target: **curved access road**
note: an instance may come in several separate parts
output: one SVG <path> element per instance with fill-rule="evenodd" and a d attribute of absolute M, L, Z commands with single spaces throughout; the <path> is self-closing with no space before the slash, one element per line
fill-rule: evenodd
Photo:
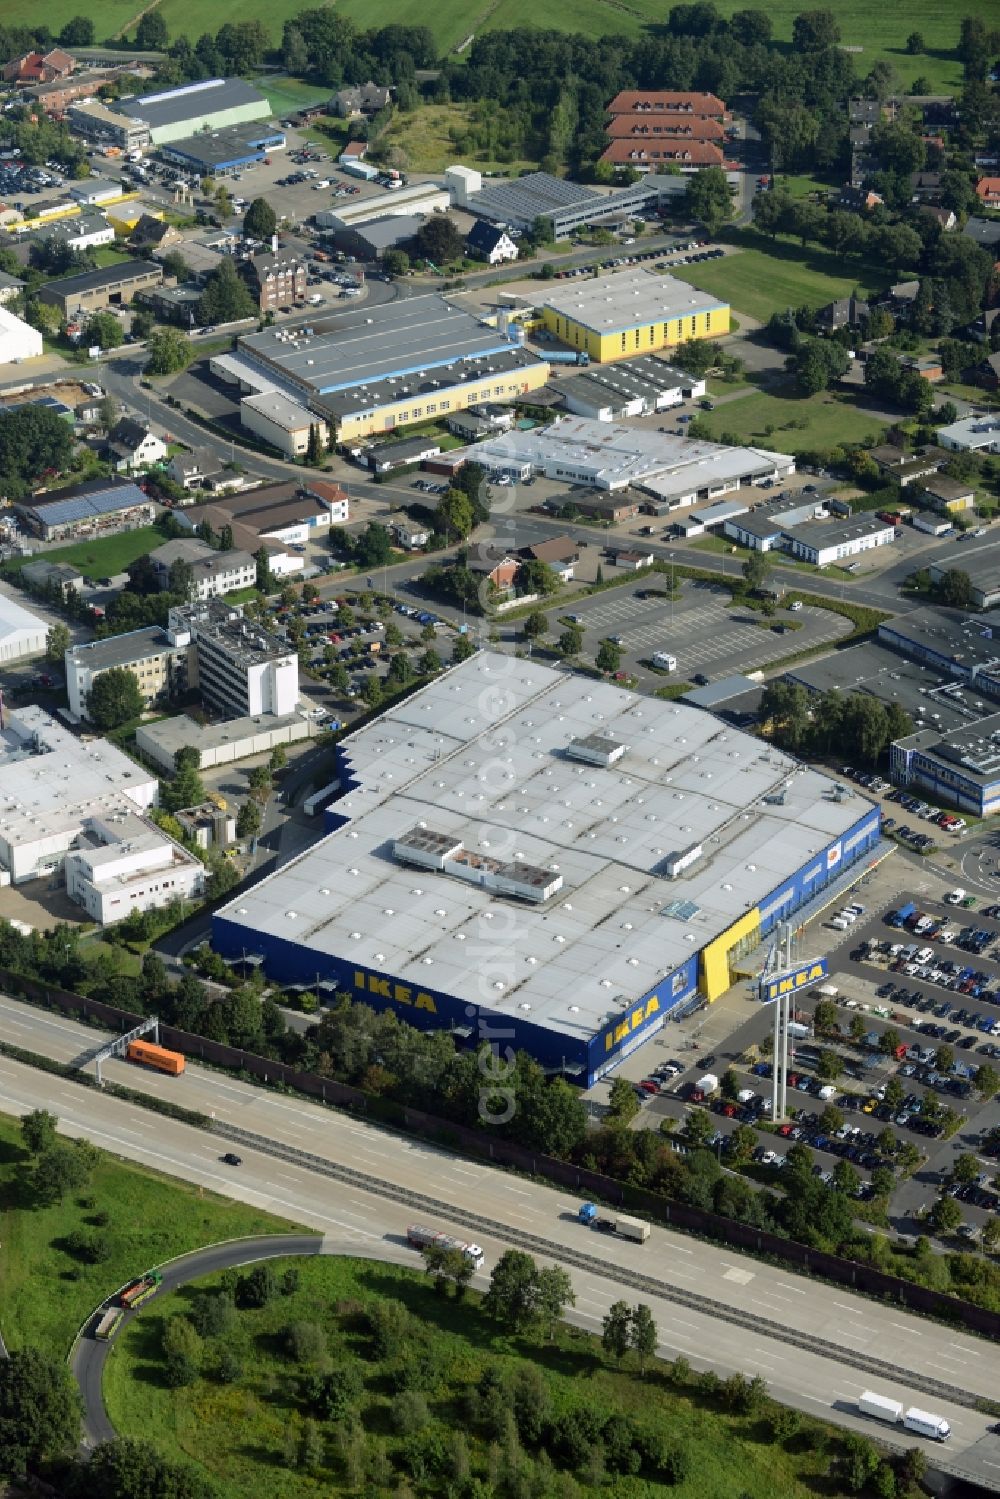
<path fill-rule="evenodd" d="M 312 1235 L 267 1235 L 220 1242 L 189 1253 L 157 1267 L 164 1277 L 159 1295 L 179 1288 L 213 1273 L 266 1260 L 327 1254 L 358 1255 L 357 1246 Z M 106 1361 L 120 1332 L 146 1308 L 126 1313 L 114 1338 L 99 1342 L 89 1331 L 95 1318 L 114 1304 L 116 1296 L 112 1296 L 97 1309 L 77 1338 L 70 1356 L 71 1371 L 79 1387 L 83 1403 L 83 1446 L 89 1449 L 102 1442 L 114 1440 L 117 1434 L 109 1418 L 103 1398 L 103 1374 Z M 385 1261 L 393 1261 L 413 1266 L 413 1255 L 401 1247 L 387 1244 L 366 1249 L 364 1257 Z"/>
<path fill-rule="evenodd" d="M 775 1399 L 871 1434 L 871 1424 L 858 1415 L 857 1400 L 865 1388 L 946 1416 L 953 1427 L 953 1439 L 931 1459 L 950 1473 L 1000 1491 L 1000 1441 L 975 1403 L 1000 1388 L 1000 1346 L 759 1260 L 656 1226 L 646 1246 L 607 1240 L 580 1227 L 577 1195 L 395 1133 L 298 1097 L 272 1092 L 189 1062 L 182 1079 L 166 1079 L 111 1060 L 108 1075 L 154 1097 L 167 1098 L 214 1117 L 212 1131 L 200 1130 L 5 1058 L 0 1058 L 0 1108 L 17 1115 L 42 1105 L 57 1113 L 61 1132 L 90 1139 L 107 1150 L 285 1217 L 353 1247 L 361 1257 L 388 1244 L 399 1247 L 414 1216 L 483 1245 L 488 1270 L 511 1245 L 568 1268 L 576 1297 L 576 1315 L 596 1331 L 611 1304 L 625 1293 L 648 1304 L 657 1323 L 663 1357 L 683 1355 L 698 1366 L 762 1374 Z M 0 995 L 0 1027 L 16 1044 L 61 1061 L 85 1065 L 101 1033 Z M 234 1145 L 243 1158 L 240 1168 L 226 1167 L 219 1158 Z"/>

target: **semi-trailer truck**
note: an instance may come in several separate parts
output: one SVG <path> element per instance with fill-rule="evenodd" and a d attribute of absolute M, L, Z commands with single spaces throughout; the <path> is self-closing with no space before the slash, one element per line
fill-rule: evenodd
<path fill-rule="evenodd" d="M 485 1256 L 480 1246 L 420 1225 L 413 1224 L 407 1228 L 407 1237 L 409 1242 L 420 1249 L 434 1245 L 446 1250 L 459 1250 L 470 1260 L 477 1270 L 483 1266 Z"/>
<path fill-rule="evenodd" d="M 121 1293 L 119 1298 L 122 1307 L 128 1310 L 134 1310 L 156 1292 L 162 1283 L 162 1274 L 157 1271 L 151 1271 L 131 1282 Z"/>
<path fill-rule="evenodd" d="M 915 1407 L 904 1409 L 903 1403 L 867 1390 L 859 1398 L 858 1407 L 863 1414 L 892 1425 L 902 1424 L 906 1430 L 940 1441 L 948 1440 L 951 1430 L 949 1423 L 942 1417 L 922 1411 Z"/>
<path fill-rule="evenodd" d="M 183 1055 L 140 1039 L 130 1042 L 126 1049 L 126 1058 L 131 1061 L 145 1065 L 173 1076 L 179 1076 L 185 1069 L 185 1059 Z"/>
<path fill-rule="evenodd" d="M 581 1205 L 578 1211 L 578 1221 L 603 1231 L 614 1233 L 618 1236 L 640 1243 L 645 1243 L 650 1234 L 650 1225 L 644 1221 L 624 1215 L 613 1215 L 601 1216 L 595 1204 L 587 1202 Z"/>

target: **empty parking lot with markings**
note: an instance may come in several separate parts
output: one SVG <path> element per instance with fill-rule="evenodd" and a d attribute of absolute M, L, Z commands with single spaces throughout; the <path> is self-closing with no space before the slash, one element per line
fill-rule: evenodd
<path fill-rule="evenodd" d="M 679 582 L 679 597 L 671 603 L 665 596 L 640 598 L 654 581 L 645 582 L 639 574 L 635 587 L 577 605 L 576 615 L 585 633 L 585 649 L 594 649 L 601 638 L 620 637 L 623 659 L 631 666 L 662 649 L 677 655 L 679 676 L 688 677 L 696 671 L 718 676 L 758 669 L 778 658 L 836 641 L 849 633 L 852 626 L 844 617 L 805 605 L 793 618 L 802 627 L 791 632 L 781 610 L 773 622 L 786 625 L 784 635 L 769 628 L 766 619 L 732 602 L 729 591 L 685 580 Z"/>

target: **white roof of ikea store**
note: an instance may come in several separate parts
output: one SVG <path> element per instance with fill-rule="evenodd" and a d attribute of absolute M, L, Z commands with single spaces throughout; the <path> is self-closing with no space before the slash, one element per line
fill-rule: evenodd
<path fill-rule="evenodd" d="M 577 278 L 545 293 L 543 305 L 599 334 L 725 308 L 728 304 L 715 297 L 671 276 L 641 269 L 625 272 L 619 272 L 593 278 Z"/>
<path fill-rule="evenodd" d="M 613 685 L 565 675 L 538 663 L 481 651 L 343 741 L 359 786 L 335 805 L 350 821 L 222 909 L 225 920 L 246 926 L 248 947 L 259 933 L 534 1022 L 565 1034 L 588 1038 L 623 1004 L 642 996 L 862 816 L 868 803 L 826 799 L 831 780 L 697 709 L 647 698 Z M 564 886 L 542 905 L 508 900 L 447 874 L 405 868 L 386 853 L 392 842 L 418 825 L 445 833 L 488 857 L 523 860 L 562 873 Z M 567 759 L 569 741 L 597 732 L 617 739 L 628 751 L 607 770 Z M 667 854 L 701 843 L 706 852 L 677 880 L 659 874 Z M 503 958 L 483 1000 L 484 947 L 493 915 Z M 667 912 L 678 899 L 692 903 L 686 920 Z M 768 806 L 761 798 L 785 787 L 784 804 Z"/>

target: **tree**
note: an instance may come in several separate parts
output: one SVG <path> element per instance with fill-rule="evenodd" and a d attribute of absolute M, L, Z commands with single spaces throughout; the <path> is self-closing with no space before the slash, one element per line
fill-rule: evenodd
<path fill-rule="evenodd" d="M 817 1070 L 817 1075 L 824 1081 L 835 1081 L 840 1075 L 843 1070 L 843 1060 L 839 1053 L 830 1049 L 826 1049 L 820 1052 Z"/>
<path fill-rule="evenodd" d="M 507 1250 L 501 1256 L 492 1272 L 489 1288 L 483 1299 L 482 1306 L 486 1315 L 509 1326 L 513 1331 L 519 1331 L 532 1320 L 538 1310 L 538 1272 L 535 1262 L 531 1256 L 520 1250 Z"/>
<path fill-rule="evenodd" d="M 689 179 L 686 195 L 685 210 L 691 217 L 704 225 L 710 235 L 714 235 L 733 216 L 732 198 L 727 177 L 722 168 L 713 166 L 693 173 Z"/>
<path fill-rule="evenodd" d="M 814 1027 L 817 1032 L 830 1032 L 838 1025 L 838 1012 L 836 1004 L 830 1000 L 821 1000 L 817 1003 L 814 1013 Z"/>
<path fill-rule="evenodd" d="M 821 9 L 813 11 L 800 13 L 793 22 L 793 51 L 798 52 L 821 51 L 835 46 L 839 43 L 841 35 L 839 25 L 833 11 L 828 9 Z"/>
<path fill-rule="evenodd" d="M 881 1034 L 879 1038 L 879 1050 L 882 1055 L 894 1056 L 901 1043 L 899 1033 L 894 1027 L 887 1027 Z"/>
<path fill-rule="evenodd" d="M 262 824 L 262 817 L 258 803 L 250 797 L 240 808 L 236 821 L 236 833 L 238 838 L 254 837 L 260 832 Z"/>
<path fill-rule="evenodd" d="M 260 310 L 237 272 L 231 256 L 222 256 L 218 266 L 208 275 L 204 290 L 197 304 L 196 316 L 201 323 L 214 325 L 254 317 Z"/>
<path fill-rule="evenodd" d="M 775 740 L 780 744 L 794 751 L 798 750 L 805 740 L 810 726 L 810 694 L 799 684 L 777 679 L 767 685 L 761 698 L 761 717 L 765 723 L 770 722 Z M 834 1022 L 836 1018 L 836 1010 L 832 1006 Z M 817 1018 L 817 1028 L 821 1028 Z"/>
<path fill-rule="evenodd" d="M 926 49 L 924 37 L 922 33 L 915 31 L 909 34 L 906 40 L 905 47 L 907 54 L 912 55 L 918 55 L 924 53 Z"/>
<path fill-rule="evenodd" d="M 437 652 L 432 649 L 428 649 L 421 655 L 418 667 L 419 676 L 432 676 L 440 671 L 442 665 L 440 657 Z"/>
<path fill-rule="evenodd" d="M 435 1287 L 443 1291 L 449 1282 L 454 1285 L 456 1297 L 461 1297 L 474 1273 L 474 1267 L 471 1261 L 463 1251 L 431 1243 L 422 1249 L 426 1272 L 434 1279 Z"/>
<path fill-rule="evenodd" d="M 147 339 L 154 329 L 155 321 L 152 313 L 146 309 L 138 308 L 130 313 L 130 332 L 135 340 L 143 341 Z"/>
<path fill-rule="evenodd" d="M 194 588 L 194 575 L 192 565 L 184 558 L 178 558 L 171 564 L 168 575 L 168 591 L 176 597 L 186 602 L 191 599 Z"/>
<path fill-rule="evenodd" d="M 983 1064 L 977 1070 L 973 1079 L 976 1090 L 986 1099 L 992 1098 L 997 1092 L 1000 1081 L 996 1069 L 987 1064 Z"/>
<path fill-rule="evenodd" d="M 146 373 L 152 375 L 168 375 L 185 369 L 193 356 L 193 348 L 178 328 L 163 328 L 152 333 L 147 341 L 148 357 L 145 368 Z"/>
<path fill-rule="evenodd" d="M 157 10 L 147 10 L 142 15 L 136 30 L 136 45 L 141 50 L 165 50 L 168 44 L 169 36 L 166 23 L 161 13 Z"/>
<path fill-rule="evenodd" d="M 216 1491 L 213 1484 L 188 1465 L 174 1462 L 164 1457 L 145 1440 L 120 1438 L 97 1446 L 81 1473 L 79 1494 L 100 1494 L 101 1499 L 212 1499 Z"/>
<path fill-rule="evenodd" d="M 741 570 L 745 581 L 749 589 L 754 592 L 760 592 L 764 587 L 771 571 L 771 563 L 766 553 L 753 550 L 744 562 Z"/>
<path fill-rule="evenodd" d="M 37 1109 L 21 1118 L 21 1137 L 25 1146 L 33 1156 L 38 1156 L 55 1146 L 57 1142 L 57 1117 L 43 1109 Z"/>
<path fill-rule="evenodd" d="M 538 640 L 548 632 L 549 626 L 548 620 L 544 612 L 539 609 L 534 609 L 525 619 L 522 626 L 524 635 L 530 640 Z"/>
<path fill-rule="evenodd" d="M 124 333 L 120 321 L 111 312 L 95 312 L 88 320 L 84 328 L 83 339 L 85 344 L 98 346 L 102 349 L 116 349 L 124 343 Z"/>
<path fill-rule="evenodd" d="M 615 1363 L 619 1365 L 631 1346 L 632 1311 L 625 1301 L 617 1301 L 611 1306 L 602 1323 L 602 1345 L 606 1354 L 615 1359 Z"/>
<path fill-rule="evenodd" d="M 277 1297 L 279 1290 L 278 1277 L 272 1265 L 267 1262 L 256 1266 L 245 1275 L 239 1277 L 236 1286 L 235 1300 L 237 1305 L 242 1308 L 255 1309 L 264 1307 Z"/>
<path fill-rule="evenodd" d="M 381 703 L 384 696 L 380 679 L 376 672 L 372 672 L 366 677 L 362 691 L 366 702 L 370 708 L 377 708 Z"/>
<path fill-rule="evenodd" d="M 170 1388 L 182 1388 L 194 1383 L 200 1371 L 202 1351 L 202 1342 L 192 1323 L 187 1317 L 178 1315 L 170 1318 L 164 1327 L 162 1341 L 164 1360 L 164 1374 L 166 1382 Z"/>
<path fill-rule="evenodd" d="M 852 1432 L 845 1432 L 842 1439 L 841 1451 L 836 1464 L 836 1473 L 841 1484 L 851 1493 L 861 1493 L 872 1480 L 880 1465 L 879 1453 L 872 1443 L 865 1438 Z"/>
<path fill-rule="evenodd" d="M 160 806 L 168 813 L 200 804 L 205 798 L 204 788 L 200 775 L 200 752 L 192 745 L 180 747 L 174 754 L 172 778 L 167 784 L 161 783 Z"/>
<path fill-rule="evenodd" d="M 468 635 L 457 635 L 454 641 L 452 651 L 452 664 L 459 664 L 473 655 L 475 651 L 475 645 Z"/>
<path fill-rule="evenodd" d="M 562 1317 L 566 1307 L 575 1305 L 575 1295 L 568 1272 L 558 1265 L 542 1267 L 537 1274 L 536 1299 L 537 1314 L 543 1319 L 546 1325 L 546 1337 L 551 1340 L 556 1322 Z"/>
<path fill-rule="evenodd" d="M 682 1134 L 683 1141 L 691 1148 L 697 1148 L 703 1146 L 707 1141 L 712 1131 L 710 1115 L 706 1109 L 699 1107 L 694 1107 L 689 1110 L 685 1119 Z"/>
<path fill-rule="evenodd" d="M 640 1375 L 644 1375 L 646 1362 L 655 1355 L 657 1344 L 657 1327 L 648 1306 L 640 1303 L 631 1311 L 629 1329 L 629 1340 L 631 1348 L 638 1356 L 640 1368 Z"/>
<path fill-rule="evenodd" d="M 626 1128 L 638 1112 L 640 1107 L 634 1084 L 622 1075 L 613 1079 L 611 1084 L 606 1122 Z"/>
<path fill-rule="evenodd" d="M 953 1181 L 965 1185 L 970 1185 L 977 1181 L 980 1173 L 980 1167 L 976 1157 L 971 1153 L 963 1153 L 956 1158 L 951 1175 Z"/>
<path fill-rule="evenodd" d="M 382 258 L 382 268 L 385 274 L 392 279 L 396 279 L 405 275 L 409 269 L 410 263 L 409 255 L 403 250 L 399 248 L 393 248 L 386 251 Z"/>
<path fill-rule="evenodd" d="M 142 693 L 132 672 L 122 667 L 111 667 L 97 676 L 93 681 L 87 699 L 87 716 L 101 729 L 112 729 L 141 716 L 145 705 Z"/>
<path fill-rule="evenodd" d="M 59 45 L 64 48 L 93 47 L 95 34 L 93 21 L 87 16 L 77 15 L 65 24 L 59 34 Z"/>
<path fill-rule="evenodd" d="M 265 198 L 257 197 L 251 203 L 244 216 L 243 225 L 243 236 L 254 238 L 268 243 L 277 231 L 277 217 L 274 210 Z"/>
<path fill-rule="evenodd" d="M 79 1440 L 81 1417 L 80 1396 L 64 1361 L 51 1358 L 35 1349 L 14 1349 L 0 1364 L 0 1472 L 10 1477 L 19 1478 L 34 1470 L 46 1459 L 59 1456 L 75 1447 Z"/>
<path fill-rule="evenodd" d="M 950 1072 L 954 1065 L 955 1059 L 955 1054 L 953 1048 L 948 1045 L 941 1045 L 936 1049 L 935 1058 L 935 1065 L 938 1071 L 942 1073 L 946 1073 Z"/>
<path fill-rule="evenodd" d="M 464 251 L 464 237 L 448 214 L 435 214 L 427 217 L 413 238 L 412 247 L 414 254 L 439 266 L 463 257 Z"/>
<path fill-rule="evenodd" d="M 437 526 L 444 529 L 449 536 L 453 535 L 460 539 L 466 538 L 473 528 L 474 518 L 472 505 L 467 495 L 457 488 L 449 488 L 441 498 L 437 510 Z"/>
<path fill-rule="evenodd" d="M 583 641 L 583 633 L 580 626 L 574 624 L 566 627 L 558 637 L 557 646 L 560 654 L 565 657 L 573 657 L 579 655 L 582 649 Z"/>
<path fill-rule="evenodd" d="M 936 1200 L 929 1214 L 928 1221 L 932 1229 L 938 1236 L 945 1237 L 953 1234 L 963 1219 L 961 1210 L 956 1200 L 947 1194 L 942 1194 Z"/>
<path fill-rule="evenodd" d="M 607 675 L 617 672 L 620 668 L 621 656 L 620 647 L 611 640 L 605 640 L 600 643 L 595 659 L 595 663 L 598 669 Z"/>
<path fill-rule="evenodd" d="M 739 1125 L 730 1137 L 728 1159 L 734 1167 L 746 1165 L 752 1160 L 754 1151 L 758 1143 L 758 1137 L 756 1131 L 748 1125 Z"/>
<path fill-rule="evenodd" d="M 729 24 L 731 36 L 744 47 L 767 46 L 772 37 L 772 20 L 765 10 L 748 9 L 733 14 Z"/>
<path fill-rule="evenodd" d="M 71 637 L 68 627 L 60 622 L 56 622 L 49 628 L 46 638 L 46 659 L 53 663 L 62 663 L 66 650 L 71 646 Z"/>
<path fill-rule="evenodd" d="M 938 585 L 937 594 L 941 603 L 956 608 L 970 608 L 972 603 L 972 589 L 971 580 L 967 572 L 957 569 L 949 569 L 943 576 Z"/>

